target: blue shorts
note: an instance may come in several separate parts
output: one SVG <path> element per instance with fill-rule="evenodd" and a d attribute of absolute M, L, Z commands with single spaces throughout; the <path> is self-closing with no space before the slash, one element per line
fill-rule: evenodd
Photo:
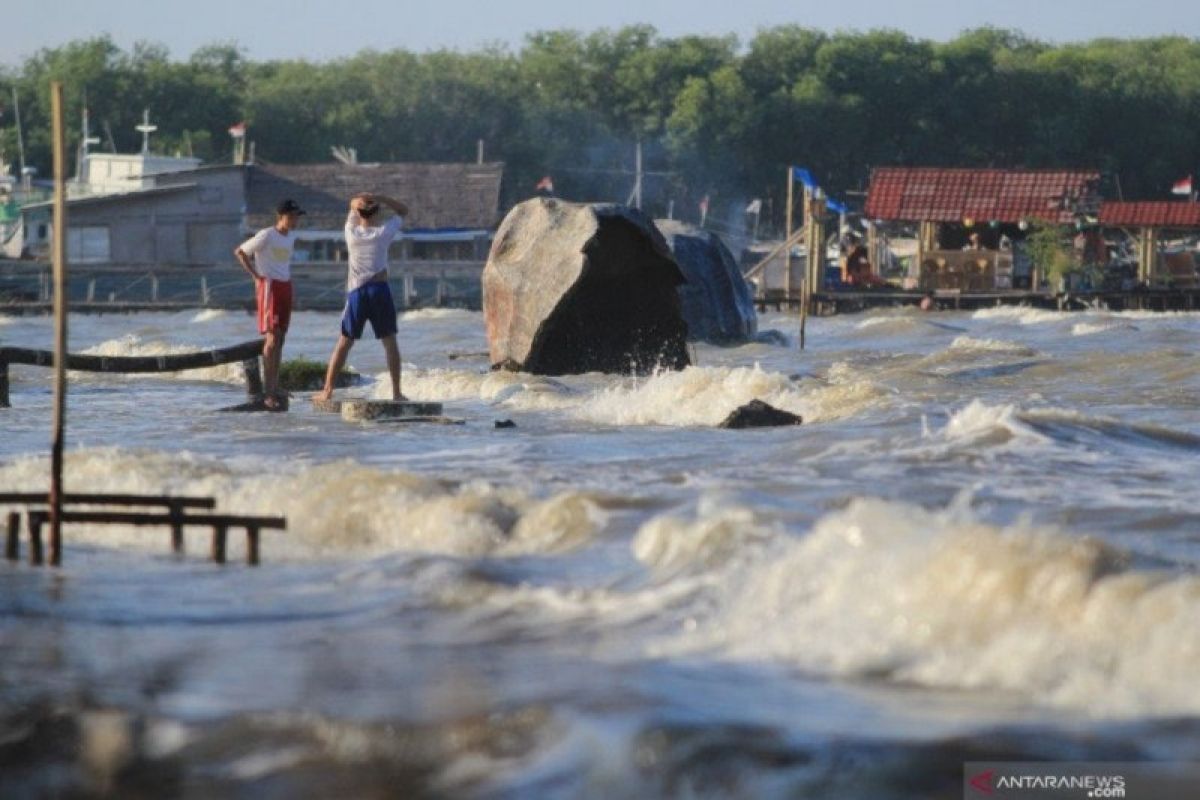
<path fill-rule="evenodd" d="M 348 293 L 346 304 L 341 324 L 341 333 L 349 338 L 357 340 L 361 338 L 366 324 L 368 320 L 377 339 L 381 339 L 397 333 L 396 311 L 389 284 L 385 281 L 372 281 Z"/>

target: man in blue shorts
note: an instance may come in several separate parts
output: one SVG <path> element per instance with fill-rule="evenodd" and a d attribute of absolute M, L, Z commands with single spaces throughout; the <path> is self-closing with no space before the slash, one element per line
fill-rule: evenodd
<path fill-rule="evenodd" d="M 401 391 L 401 363 L 396 337 L 396 310 L 388 282 L 387 268 L 389 246 L 400 230 L 408 210 L 407 205 L 390 197 L 363 193 L 352 197 L 344 231 L 348 250 L 347 300 L 341 324 L 341 334 L 330 359 L 323 390 L 315 396 L 316 401 L 325 401 L 332 397 L 336 377 L 340 372 L 355 341 L 361 338 L 366 324 L 370 322 L 374 334 L 384 347 L 392 386 L 393 400 L 406 400 Z M 381 205 L 390 208 L 395 214 L 383 224 L 379 223 Z"/>

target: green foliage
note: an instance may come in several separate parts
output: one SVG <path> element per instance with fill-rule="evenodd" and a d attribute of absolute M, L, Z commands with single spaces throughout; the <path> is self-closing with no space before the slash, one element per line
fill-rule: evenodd
<path fill-rule="evenodd" d="M 1050 288 L 1057 289 L 1062 279 L 1072 271 L 1071 257 L 1065 231 L 1062 226 L 1039 220 L 1031 223 L 1031 228 L 1026 240 L 1025 246 L 1034 266 L 1049 282 Z"/>
<path fill-rule="evenodd" d="M 322 389 L 327 368 L 327 364 L 300 357 L 282 362 L 280 366 L 278 379 L 281 388 L 288 391 L 313 391 Z M 340 388 L 352 385 L 356 374 L 344 369 L 339 375 L 336 381 L 336 386 Z"/>
<path fill-rule="evenodd" d="M 141 42 L 126 52 L 106 35 L 40 51 L 17 67 L 0 70 L 0 147 L 14 161 L 15 133 L 7 93 L 14 84 L 20 92 L 28 161 L 49 175 L 48 86 L 50 79 L 66 80 L 69 119 L 76 120 L 86 92 L 96 135 L 110 128 L 117 150 L 129 153 L 141 144 L 134 127 L 147 106 L 160 127 L 156 148 L 223 162 L 232 154 L 228 125 L 245 119 L 260 159 L 282 163 L 328 161 L 331 145 L 354 146 L 363 160 L 470 161 L 478 139 L 485 139 L 488 159 L 506 161 L 505 206 L 529 196 L 541 175 L 553 175 L 559 194 L 574 199 L 622 199 L 630 189 L 634 143 L 641 139 L 650 171 L 644 191 L 649 212 L 662 215 L 672 199 L 686 218 L 701 195 L 711 195 L 714 210 L 742 208 L 751 197 L 765 198 L 764 227 L 782 223 L 782 178 L 789 163 L 809 167 L 832 195 L 863 189 L 871 167 L 890 164 L 1022 167 L 1094 167 L 1119 174 L 1124 192 L 1131 197 L 1164 196 L 1169 183 L 1200 166 L 1200 40 L 1175 37 L 1050 45 L 1013 31 L 984 27 L 942 44 L 887 30 L 828 34 L 791 25 L 763 30 L 743 45 L 731 37 L 663 37 L 648 25 L 590 32 L 548 31 L 533 34 L 516 50 L 496 46 L 469 52 L 366 51 L 338 60 L 249 62 L 235 43 L 213 43 L 178 61 L 160 46 Z M 79 130 L 72 124 L 68 151 L 74 152 Z"/>

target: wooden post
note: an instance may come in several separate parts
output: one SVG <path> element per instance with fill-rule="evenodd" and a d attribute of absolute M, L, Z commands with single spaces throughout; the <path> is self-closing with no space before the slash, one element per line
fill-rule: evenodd
<path fill-rule="evenodd" d="M 6 408 L 10 407 L 8 361 L 0 359 L 0 408 Z"/>
<path fill-rule="evenodd" d="M 211 555 L 213 561 L 218 564 L 224 564 L 226 561 L 226 551 L 227 529 L 227 525 L 214 525 L 213 528 Z"/>
<path fill-rule="evenodd" d="M 1139 279 L 1149 287 L 1153 285 L 1156 269 L 1157 256 L 1158 228 L 1146 227 L 1141 232 L 1139 254 Z"/>
<path fill-rule="evenodd" d="M 183 515 L 183 509 L 179 503 L 170 503 L 169 512 L 173 519 L 171 527 L 172 552 L 178 555 L 184 553 L 184 535 L 183 526 L 180 519 Z"/>
<path fill-rule="evenodd" d="M 19 513 L 14 511 L 9 513 L 7 519 L 7 525 L 5 555 L 8 561 L 16 561 L 19 557 L 19 539 L 20 517 Z"/>
<path fill-rule="evenodd" d="M 794 213 L 794 168 L 789 165 L 787 169 L 787 185 L 785 231 L 785 242 L 790 241 L 792 237 L 792 229 Z M 784 287 L 785 297 L 790 297 L 791 283 L 791 245 L 785 247 L 784 258 Z"/>
<path fill-rule="evenodd" d="M 43 554 L 43 548 L 41 532 L 42 523 L 43 519 L 41 514 L 37 512 L 29 512 L 27 516 L 27 526 L 29 531 L 30 541 L 30 564 L 37 566 L 43 564 L 44 559 Z"/>
<path fill-rule="evenodd" d="M 260 530 L 258 526 L 248 524 L 247 529 L 247 563 L 252 566 L 258 566 L 260 562 L 259 544 L 260 534 Z"/>
<path fill-rule="evenodd" d="M 811 219 L 808 206 L 810 202 L 807 188 L 806 187 L 804 205 L 804 230 L 806 261 L 805 277 L 801 287 L 800 308 L 800 323 L 798 340 L 799 350 L 804 350 L 806 343 L 806 326 L 809 307 L 809 297 L 811 293 L 811 260 L 812 240 Z"/>
<path fill-rule="evenodd" d="M 56 81 L 51 86 L 53 142 L 53 165 L 55 182 L 53 208 L 53 244 L 55 343 L 55 368 L 50 491 L 50 563 L 55 566 L 61 564 L 61 532 L 63 455 L 65 432 L 65 417 L 67 337 L 67 304 L 66 287 L 67 258 L 66 157 L 63 98 L 63 84 Z"/>

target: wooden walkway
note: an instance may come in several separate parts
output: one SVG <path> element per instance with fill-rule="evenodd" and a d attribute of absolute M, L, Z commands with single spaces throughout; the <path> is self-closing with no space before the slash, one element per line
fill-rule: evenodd
<path fill-rule="evenodd" d="M 188 527 L 206 527 L 212 530 L 210 558 L 216 564 L 226 564 L 227 536 L 231 528 L 244 528 L 247 538 L 246 559 L 250 566 L 260 565 L 260 531 L 265 529 L 286 530 L 287 522 L 284 517 L 197 513 L 213 511 L 216 501 L 210 497 L 121 494 L 69 493 L 62 497 L 63 507 L 90 507 L 91 510 L 63 510 L 61 518 L 62 523 L 163 527 L 170 528 L 172 551 L 181 556 L 185 548 L 184 530 Z M 29 544 L 29 560 L 31 565 L 42 565 L 47 561 L 41 530 L 50 520 L 48 493 L 0 493 L 0 506 L 22 506 L 28 508 L 25 515 Z M 20 556 L 20 513 L 13 511 L 8 514 L 5 547 L 5 558 L 15 562 Z M 49 562 L 56 567 L 62 563 L 62 543 L 51 538 Z M 150 508 L 164 511 L 128 511 L 124 508 Z M 102 507 L 116 507 L 117 511 Z"/>
<path fill-rule="evenodd" d="M 77 354 L 67 354 L 66 365 L 67 370 L 104 373 L 135 374 L 176 372 L 242 362 L 245 370 L 248 394 L 255 396 L 263 393 L 259 359 L 264 344 L 260 338 L 228 347 L 205 351 L 157 356 L 108 356 Z M 54 353 L 50 351 L 13 347 L 0 347 L 0 408 L 10 407 L 8 368 L 11 363 L 50 368 L 54 365 Z"/>
<path fill-rule="evenodd" d="M 936 291 L 934 301 L 939 310 L 974 310 L 999 306 L 1025 306 L 1066 311 L 1105 308 L 1109 310 L 1193 311 L 1200 308 L 1200 288 L 1114 291 L 1092 291 L 1055 294 L 1028 291 L 956 292 Z M 814 293 L 809 311 L 816 316 L 858 312 L 872 309 L 918 305 L 926 295 L 925 291 L 881 290 L 831 291 Z M 801 301 L 797 292 L 787 297 L 780 292 L 754 298 L 758 311 L 799 309 Z"/>

